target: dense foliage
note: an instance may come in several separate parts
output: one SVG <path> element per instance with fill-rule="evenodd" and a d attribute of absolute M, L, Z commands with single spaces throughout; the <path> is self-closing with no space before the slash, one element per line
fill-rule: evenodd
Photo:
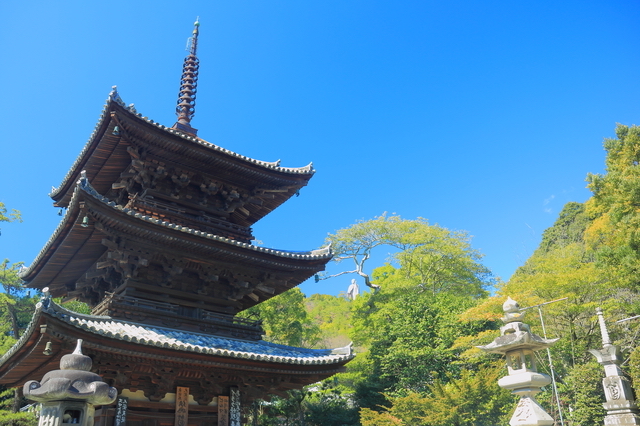
<path fill-rule="evenodd" d="M 421 219 L 411 220 L 385 215 L 355 224 L 329 236 L 339 262 L 353 262 L 354 268 L 321 279 L 346 274 L 358 274 L 372 290 L 351 301 L 338 297 L 315 295 L 305 300 L 310 316 L 318 325 L 323 343 L 340 341 L 338 335 L 351 337 L 359 353 L 346 372 L 332 379 L 348 409 L 359 412 L 358 423 L 336 420 L 322 423 L 328 425 L 507 425 L 516 400 L 495 383 L 505 373 L 502 359 L 479 352 L 474 346 L 487 343 L 497 337 L 504 299 L 509 295 L 525 307 L 560 300 L 529 311 L 526 320 L 537 334 L 561 338 L 550 351 L 558 386 L 559 402 L 549 386 L 539 396 L 539 401 L 558 420 L 561 414 L 567 426 L 602 424 L 604 418 L 602 380 L 604 370 L 587 350 L 600 348 L 602 343 L 594 309 L 603 308 L 612 340 L 623 349 L 624 365 L 634 382 L 640 382 L 640 350 L 636 344 L 640 322 L 633 320 L 618 324 L 613 321 L 640 314 L 640 127 L 617 126 L 617 139 L 605 139 L 606 173 L 586 178 L 594 196 L 585 203 L 570 202 L 562 209 L 554 225 L 545 231 L 538 249 L 507 283 L 493 283 L 479 253 L 472 249 L 466 234 L 450 231 Z M 377 264 L 372 273 L 366 273 L 374 251 L 383 245 L 393 251 L 389 264 Z M 309 409 L 301 405 L 304 417 L 289 415 L 289 425 L 314 424 Z M 543 353 L 537 360 L 541 372 L 552 373 Z M 304 400 L 309 400 L 317 390 L 310 388 Z M 485 291 L 495 284 L 491 298 Z"/>
<path fill-rule="evenodd" d="M 370 221 L 360 222 L 329 237 L 342 260 L 355 255 L 357 263 L 368 259 L 374 248 L 385 245 L 397 250 L 392 259 L 393 263 L 380 266 L 364 278 L 374 291 L 364 293 L 354 301 L 341 297 L 314 295 L 306 300 L 306 307 L 312 320 L 317 323 L 322 336 L 318 345 L 326 347 L 328 343 L 343 343 L 350 337 L 360 354 L 350 363 L 347 371 L 318 386 L 313 386 L 302 392 L 293 392 L 288 400 L 274 398 L 251 417 L 262 424 L 313 425 L 355 425 L 367 418 L 376 425 L 382 418 L 401 422 L 406 418 L 426 415 L 412 412 L 412 407 L 428 403 L 429 412 L 444 416 L 452 407 L 437 402 L 442 395 L 468 394 L 467 401 L 458 407 L 459 419 L 502 416 L 505 398 L 510 401 L 510 395 L 498 387 L 494 380 L 490 383 L 479 379 L 478 371 L 487 370 L 496 375 L 494 361 L 485 357 L 473 362 L 460 358 L 463 348 L 455 346 L 456 339 L 496 327 L 493 323 L 485 320 L 459 321 L 459 315 L 487 294 L 486 290 L 492 283 L 489 271 L 480 263 L 481 255 L 470 246 L 468 235 L 429 224 L 425 219 L 405 220 L 395 216 L 381 216 Z M 470 406 L 480 403 L 483 414 L 472 414 Z M 269 322 L 258 307 L 254 312 Z M 271 299 L 276 303 L 279 298 L 287 298 L 286 294 Z M 299 311 L 292 318 L 304 317 Z"/>
<path fill-rule="evenodd" d="M 241 316 L 253 319 L 261 319 L 265 333 L 265 340 L 275 343 L 296 346 L 314 346 L 320 339 L 320 329 L 311 319 L 307 313 L 304 303 L 305 296 L 297 287 L 257 305 L 241 313 Z"/>

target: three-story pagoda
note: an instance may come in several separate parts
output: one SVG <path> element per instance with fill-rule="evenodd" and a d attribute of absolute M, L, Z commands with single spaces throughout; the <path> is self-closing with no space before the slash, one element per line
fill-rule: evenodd
<path fill-rule="evenodd" d="M 197 48 L 199 25 L 196 21 L 188 56 L 185 60 L 177 108 L 178 122 L 168 128 L 143 116 L 123 103 L 114 87 L 91 137 L 52 198 L 55 206 L 66 209 L 62 221 L 34 262 L 22 275 L 28 286 L 46 291 L 44 300 L 39 304 L 29 328 L 14 347 L 0 359 L 0 384 L 17 387 L 56 368 L 62 356 L 73 348 L 77 339 L 84 339 L 83 351 L 93 359 L 93 370 L 128 399 L 125 413 L 127 425 L 173 424 L 178 391 L 188 388 L 189 425 L 224 423 L 226 398 L 232 397 L 232 406 L 298 388 L 338 373 L 352 357 L 350 348 L 314 350 L 277 345 L 263 341 L 260 323 L 235 316 L 239 312 L 290 289 L 323 269 L 331 257 L 329 248 L 300 253 L 253 246 L 252 225 L 298 192 L 313 177 L 313 167 L 288 168 L 242 156 L 199 138 L 190 121 L 194 115 L 198 73 Z M 49 300 L 53 297 L 82 300 L 94 308 L 91 316 L 71 312 Z M 97 424 L 111 425 L 116 412 L 114 406 L 98 410 Z"/>

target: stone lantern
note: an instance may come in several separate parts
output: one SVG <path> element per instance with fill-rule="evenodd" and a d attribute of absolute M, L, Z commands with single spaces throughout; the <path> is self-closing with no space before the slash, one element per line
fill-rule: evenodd
<path fill-rule="evenodd" d="M 41 411 L 39 421 L 39 426 L 59 426 L 63 424 L 75 424 L 83 426 L 93 426 L 94 421 L 95 405 L 104 405 L 113 403 L 118 395 L 116 388 L 107 386 L 99 375 L 90 372 L 92 365 L 91 358 L 82 354 L 81 348 L 82 340 L 78 339 L 75 351 L 62 357 L 60 363 L 60 369 L 46 373 L 40 382 L 33 380 L 26 382 L 23 387 L 24 397 L 41 403 Z"/>
<path fill-rule="evenodd" d="M 493 342 L 485 346 L 478 347 L 487 352 L 505 355 L 509 374 L 498 381 L 499 386 L 521 397 L 510 421 L 511 426 L 553 425 L 554 421 L 551 417 L 538 403 L 535 399 L 535 395 L 540 392 L 542 386 L 548 385 L 551 381 L 550 377 L 537 371 L 535 360 L 535 352 L 549 347 L 559 339 L 546 339 L 531 333 L 529 325 L 523 323 L 524 313 L 520 311 L 519 304 L 509 297 L 503 305 L 505 315 L 501 320 L 506 324 L 500 328 L 501 336 L 497 337 Z"/>
<path fill-rule="evenodd" d="M 621 353 L 619 347 L 612 344 L 607 329 L 602 310 L 598 307 L 596 311 L 602 336 L 603 348 L 598 350 L 594 349 L 588 351 L 595 356 L 598 362 L 604 367 L 605 373 L 605 377 L 603 380 L 603 387 L 605 391 L 606 403 L 602 404 L 608 413 L 604 419 L 604 425 L 614 425 L 627 426 L 640 425 L 640 416 L 631 385 L 619 366 L 622 359 Z"/>

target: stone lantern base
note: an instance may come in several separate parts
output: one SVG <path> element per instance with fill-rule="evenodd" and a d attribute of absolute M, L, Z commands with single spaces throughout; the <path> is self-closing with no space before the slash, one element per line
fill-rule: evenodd
<path fill-rule="evenodd" d="M 633 413 L 622 413 L 618 414 L 610 414 L 604 417 L 604 426 L 631 426 L 640 425 L 640 418 L 637 414 Z"/>
<path fill-rule="evenodd" d="M 553 419 L 538 403 L 532 396 L 522 396 L 509 423 L 512 426 L 549 426 L 555 423 Z"/>
<path fill-rule="evenodd" d="M 51 402 L 42 402 L 41 405 L 39 421 L 38 426 L 60 426 L 66 424 L 75 424 L 87 426 L 93 426 L 95 410 L 94 406 L 90 404 L 82 402 L 64 401 L 53 401 Z"/>

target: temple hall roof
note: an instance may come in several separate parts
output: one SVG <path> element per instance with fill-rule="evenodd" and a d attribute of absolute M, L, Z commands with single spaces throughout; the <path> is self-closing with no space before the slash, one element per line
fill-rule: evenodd
<path fill-rule="evenodd" d="M 38 336 L 46 330 L 60 337 L 82 334 L 87 348 L 107 349 L 133 355 L 132 349 L 139 354 L 147 353 L 154 358 L 162 358 L 158 354 L 162 353 L 170 357 L 182 357 L 186 363 L 192 356 L 201 362 L 210 358 L 212 362 L 229 362 L 229 368 L 243 359 L 251 364 L 238 364 L 240 368 L 256 368 L 263 363 L 263 368 L 277 369 L 285 365 L 317 367 L 323 369 L 334 369 L 343 365 L 354 357 L 350 345 L 342 348 L 332 349 L 308 349 L 276 344 L 264 341 L 248 341 L 179 330 L 163 327 L 156 327 L 100 316 L 81 314 L 67 310 L 45 297 L 42 302 L 38 303 L 32 321 L 16 344 L 0 358 L 0 383 L 18 383 L 21 378 L 40 368 L 50 360 L 42 350 L 47 339 Z M 61 325 L 71 328 L 65 332 L 61 332 Z M 23 368 L 12 369 L 16 364 L 23 365 Z M 51 365 L 52 370 L 57 365 Z"/>
<path fill-rule="evenodd" d="M 343 362 L 352 358 L 350 347 L 334 349 L 306 349 L 275 344 L 263 341 L 246 341 L 216 336 L 188 332 L 159 327 L 154 327 L 122 321 L 113 320 L 108 317 L 103 317 L 75 314 L 57 307 L 55 311 L 50 308 L 50 312 L 69 324 L 93 333 L 120 340 L 129 341 L 139 344 L 205 354 L 270 362 L 293 364 L 329 364 Z"/>

